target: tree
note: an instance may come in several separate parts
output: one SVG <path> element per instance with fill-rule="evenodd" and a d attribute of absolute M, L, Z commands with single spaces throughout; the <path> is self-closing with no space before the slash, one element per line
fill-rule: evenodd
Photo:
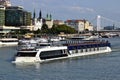
<path fill-rule="evenodd" d="M 48 25 L 47 24 L 43 24 L 42 28 L 41 29 L 41 30 L 45 30 L 48 29 Z"/>
<path fill-rule="evenodd" d="M 36 31 L 34 31 L 34 34 L 40 34 L 41 32 L 41 30 L 39 29 Z"/>
<path fill-rule="evenodd" d="M 48 25 L 47 24 L 43 24 L 42 28 L 41 29 L 42 34 L 43 33 L 47 33 L 48 31 Z"/>
<path fill-rule="evenodd" d="M 56 34 L 60 34 L 60 32 L 63 32 L 67 34 L 72 34 L 77 32 L 75 29 L 65 25 L 54 25 L 51 29 L 52 33 Z"/>

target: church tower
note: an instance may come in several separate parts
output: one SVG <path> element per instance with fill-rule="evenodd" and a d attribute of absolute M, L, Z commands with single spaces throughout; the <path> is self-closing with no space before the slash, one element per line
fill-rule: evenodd
<path fill-rule="evenodd" d="M 36 18 L 36 14 L 34 9 L 33 15 L 33 19 L 34 31 L 38 30 L 39 28 L 41 30 L 43 24 L 42 17 L 42 13 L 40 9 L 39 16 L 40 17 Z"/>
<path fill-rule="evenodd" d="M 37 18 L 36 17 L 35 8 L 33 14 L 33 19 Z"/>
<path fill-rule="evenodd" d="M 42 13 L 40 9 L 39 15 L 39 19 L 42 19 Z"/>
<path fill-rule="evenodd" d="M 53 24 L 52 14 L 51 16 L 51 14 L 47 14 L 46 17 L 46 23 L 48 26 L 48 28 L 52 28 Z"/>

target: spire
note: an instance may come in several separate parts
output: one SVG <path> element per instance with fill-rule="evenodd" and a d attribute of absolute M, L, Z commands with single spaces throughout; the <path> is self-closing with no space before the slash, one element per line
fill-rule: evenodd
<path fill-rule="evenodd" d="M 47 13 L 46 17 L 47 21 L 49 17 Z"/>
<path fill-rule="evenodd" d="M 39 19 L 43 18 L 42 17 L 42 13 L 40 9 L 39 15 Z"/>
<path fill-rule="evenodd" d="M 36 17 L 36 15 L 35 10 L 34 8 L 33 19 L 37 18 Z"/>
<path fill-rule="evenodd" d="M 50 13 L 50 20 L 52 20 L 52 15 Z"/>
<path fill-rule="evenodd" d="M 51 14 L 47 14 L 46 17 L 47 20 L 52 20 L 52 15 Z"/>

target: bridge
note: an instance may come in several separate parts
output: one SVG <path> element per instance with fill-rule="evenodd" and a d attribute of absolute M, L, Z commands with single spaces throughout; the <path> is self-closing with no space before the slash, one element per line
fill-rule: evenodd
<path fill-rule="evenodd" d="M 97 22 L 96 26 L 96 30 L 102 32 L 119 32 L 120 30 L 120 22 L 107 18 L 102 16 L 98 15 L 96 21 L 97 19 L 96 23 Z"/>
<path fill-rule="evenodd" d="M 98 33 L 107 32 L 119 32 L 120 34 L 120 30 L 100 30 L 98 31 L 90 31 L 93 32 L 100 32 Z"/>
<path fill-rule="evenodd" d="M 109 34 L 107 33 L 111 34 L 115 34 L 120 36 L 120 22 L 116 21 L 112 19 L 107 18 L 99 15 L 96 15 L 98 16 L 93 19 L 94 22 L 91 23 L 96 23 L 92 26 L 96 26 L 95 30 L 93 31 L 87 31 L 93 33 L 98 33 L 104 35 Z"/>

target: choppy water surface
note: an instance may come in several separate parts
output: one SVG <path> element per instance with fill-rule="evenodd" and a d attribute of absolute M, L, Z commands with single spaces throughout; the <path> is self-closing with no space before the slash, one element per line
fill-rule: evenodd
<path fill-rule="evenodd" d="M 119 80 L 120 78 L 120 38 L 110 38 L 109 40 L 112 44 L 112 46 L 113 52 L 104 54 L 91 56 L 87 57 L 82 57 L 71 59 L 61 60 L 48 62 L 40 64 L 41 63 L 27 64 L 18 64 L 16 65 L 11 63 L 12 59 L 16 52 L 16 47 L 0 47 L 0 80 Z"/>

